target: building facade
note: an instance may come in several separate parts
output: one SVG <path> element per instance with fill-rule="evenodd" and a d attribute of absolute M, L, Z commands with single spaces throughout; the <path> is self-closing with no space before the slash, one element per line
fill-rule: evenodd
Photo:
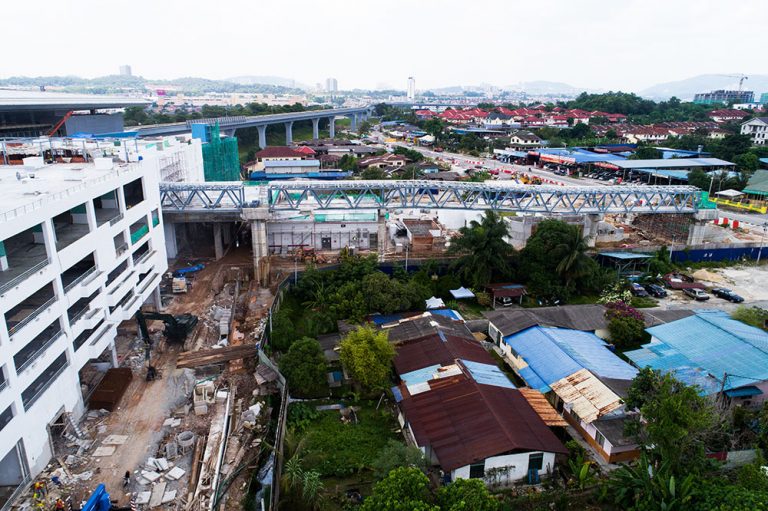
<path fill-rule="evenodd" d="M 0 166 L 4 182 L 0 205 L 0 347 L 0 485 L 9 488 L 8 495 L 39 473 L 51 459 L 55 425 L 78 420 L 86 408 L 84 394 L 95 385 L 82 379 L 83 369 L 92 370 L 94 358 L 104 362 L 98 366 L 117 366 L 115 342 L 118 323 L 130 319 L 144 302 L 152 298 L 159 302 L 159 283 L 167 268 L 159 194 L 160 160 L 151 157 L 135 163 L 114 163 L 111 158 L 99 158 L 76 164 L 44 164 L 43 158 L 26 158 L 23 166 Z"/>
<path fill-rule="evenodd" d="M 748 135 L 754 145 L 766 145 L 768 142 L 768 117 L 757 117 L 741 124 L 741 128 L 740 133 L 743 135 Z"/>
<path fill-rule="evenodd" d="M 694 103 L 701 104 L 718 104 L 741 103 L 752 103 L 754 100 L 754 91 L 729 90 L 718 90 L 714 91 L 694 94 Z"/>

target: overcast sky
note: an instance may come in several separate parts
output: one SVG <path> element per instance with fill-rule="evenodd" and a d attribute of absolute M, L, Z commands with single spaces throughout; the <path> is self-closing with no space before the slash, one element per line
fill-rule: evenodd
<path fill-rule="evenodd" d="M 765 27 L 768 1 L 762 0 L 276 0 L 4 0 L 2 7 L 0 77 L 19 75 L 75 75 L 90 77 L 117 73 L 119 64 L 131 64 L 134 74 L 150 78 L 197 76 L 220 79 L 241 75 L 274 75 L 312 85 L 330 76 L 337 77 L 340 89 L 389 86 L 404 89 L 408 75 L 416 76 L 417 88 L 486 83 L 502 86 L 530 80 L 560 81 L 579 87 L 636 91 L 654 84 L 709 73 L 767 74 Z"/>

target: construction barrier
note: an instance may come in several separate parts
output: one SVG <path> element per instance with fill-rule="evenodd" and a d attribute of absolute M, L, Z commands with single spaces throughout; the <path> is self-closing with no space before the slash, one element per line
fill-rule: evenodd
<path fill-rule="evenodd" d="M 768 212 L 768 206 L 763 206 L 753 205 L 749 203 L 737 202 L 725 199 L 719 198 L 709 198 L 709 200 L 719 205 L 721 205 L 754 212 L 765 214 Z"/>

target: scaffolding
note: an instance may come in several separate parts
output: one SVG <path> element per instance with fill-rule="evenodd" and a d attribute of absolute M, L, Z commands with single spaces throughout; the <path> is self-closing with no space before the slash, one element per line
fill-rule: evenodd
<path fill-rule="evenodd" d="M 205 127 L 211 131 L 206 135 L 207 142 L 202 147 L 205 181 L 241 181 L 237 139 L 233 137 L 229 137 L 221 138 L 219 124 Z"/>

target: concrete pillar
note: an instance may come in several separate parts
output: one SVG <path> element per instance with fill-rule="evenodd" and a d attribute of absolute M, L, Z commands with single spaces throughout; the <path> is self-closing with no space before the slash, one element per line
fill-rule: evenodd
<path fill-rule="evenodd" d="M 222 237 L 222 228 L 221 223 L 213 223 L 214 246 L 215 252 L 215 259 L 217 260 L 221 259 L 224 255 L 224 249 Z"/>
<path fill-rule="evenodd" d="M 690 225 L 688 235 L 687 246 L 704 244 L 709 224 L 715 219 L 718 218 L 718 210 L 698 210 L 693 216 L 693 221 Z"/>
<path fill-rule="evenodd" d="M 154 288 L 152 295 L 152 298 L 155 309 L 158 312 L 163 310 L 163 307 L 160 287 L 159 285 Z"/>
<path fill-rule="evenodd" d="M 377 233 L 378 251 L 379 261 L 384 261 L 384 254 L 386 253 L 387 245 L 387 236 L 388 234 L 386 226 L 386 211 L 387 210 L 383 209 L 378 210 L 377 225 L 378 229 Z"/>
<path fill-rule="evenodd" d="M 269 257 L 267 235 L 267 223 L 270 217 L 270 213 L 266 206 L 257 208 L 247 208 L 242 210 L 242 219 L 250 223 L 252 244 L 252 250 L 254 269 L 254 276 L 260 286 L 267 286 L 269 282 Z"/>
<path fill-rule="evenodd" d="M 329 138 L 334 138 L 335 136 L 335 117 L 330 117 L 329 120 Z"/>
<path fill-rule="evenodd" d="M 230 224 L 223 224 L 222 229 L 222 235 L 223 241 L 226 246 L 230 246 L 231 244 L 232 232 L 232 225 Z"/>
<path fill-rule="evenodd" d="M 258 134 L 259 146 L 262 150 L 263 149 L 267 147 L 267 143 L 266 132 L 267 127 L 268 126 L 264 125 L 262 126 L 257 126 Z"/>
<path fill-rule="evenodd" d="M 584 217 L 584 221 L 585 223 L 583 232 L 584 238 L 589 247 L 595 247 L 599 224 L 604 218 L 604 214 L 589 214 Z"/>
<path fill-rule="evenodd" d="M 175 259 L 178 254 L 178 247 L 176 233 L 176 224 L 168 222 L 163 223 L 164 231 L 165 242 L 166 252 L 166 257 L 169 259 Z"/>
<path fill-rule="evenodd" d="M 351 130 L 353 131 L 357 131 L 357 128 L 358 118 L 357 114 L 353 114 L 350 116 L 351 124 Z"/>
<path fill-rule="evenodd" d="M 119 366 L 118 354 L 117 353 L 116 344 L 114 340 L 109 345 L 111 364 L 113 368 L 118 368 Z"/>
<path fill-rule="evenodd" d="M 236 128 L 232 128 L 230 129 L 224 130 L 223 132 L 226 137 L 234 137 L 236 132 Z"/>
<path fill-rule="evenodd" d="M 286 145 L 291 145 L 293 141 L 292 138 L 292 131 L 293 121 L 290 121 L 285 123 L 285 125 Z"/>
<path fill-rule="evenodd" d="M 9 267 L 7 256 L 4 243 L 1 239 L 0 242 L 0 271 L 6 271 Z"/>
<path fill-rule="evenodd" d="M 312 119 L 313 133 L 313 139 L 315 140 L 319 139 L 319 123 L 320 119 L 315 118 L 317 119 Z"/>

